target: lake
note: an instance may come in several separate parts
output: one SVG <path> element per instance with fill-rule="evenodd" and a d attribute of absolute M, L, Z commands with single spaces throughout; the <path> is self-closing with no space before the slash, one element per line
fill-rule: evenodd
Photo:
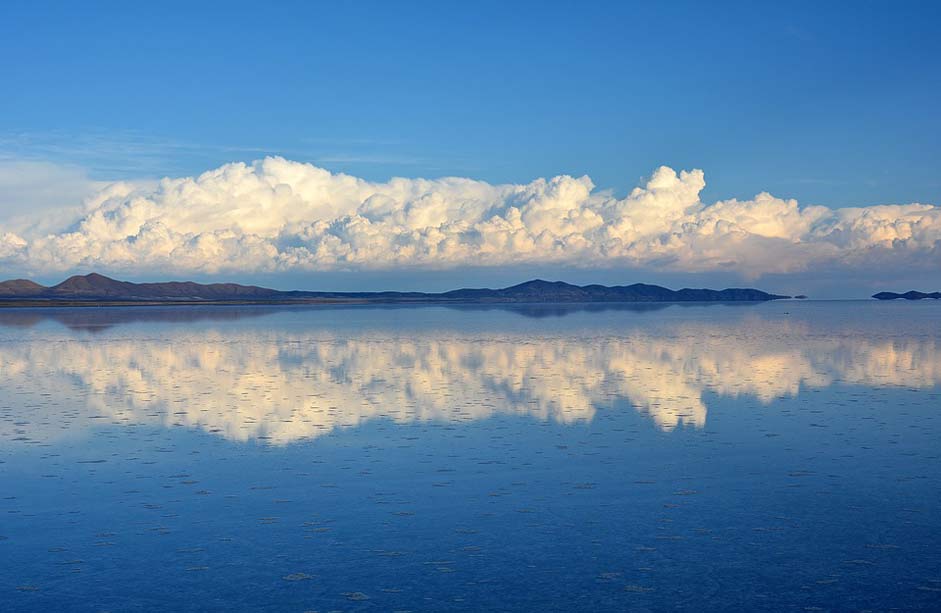
<path fill-rule="evenodd" d="M 939 610 L 941 604 L 941 307 L 938 303 L 786 302 L 726 305 L 517 305 L 510 307 L 177 307 L 0 309 L 0 611 L 734 611 Z"/>

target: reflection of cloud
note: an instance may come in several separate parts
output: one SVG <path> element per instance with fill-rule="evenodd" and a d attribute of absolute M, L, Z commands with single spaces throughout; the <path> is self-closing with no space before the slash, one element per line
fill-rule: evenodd
<path fill-rule="evenodd" d="M 153 422 L 197 427 L 240 441 L 262 438 L 281 445 L 382 417 L 402 423 L 429 420 L 455 422 L 482 419 L 498 413 L 526 415 L 564 423 L 592 420 L 597 407 L 610 406 L 616 398 L 625 398 L 665 431 L 681 425 L 704 426 L 706 419 L 705 391 L 725 396 L 751 396 L 764 403 L 798 393 L 802 387 L 822 388 L 838 381 L 855 384 L 929 387 L 941 383 L 941 346 L 936 339 L 921 337 L 883 341 L 854 336 L 822 337 L 808 333 L 801 325 L 765 322 L 743 332 L 740 325 L 681 324 L 667 336 L 638 331 L 622 336 L 582 339 L 565 336 L 498 335 L 481 337 L 451 333 L 423 333 L 409 338 L 377 332 L 348 337 L 267 331 L 242 331 L 231 334 L 178 335 L 159 339 L 107 339 L 100 341 L 30 341 L 0 344 L 0 395 L 13 395 L 24 413 L 0 426 L 0 437 L 53 438 L 69 424 L 100 416 L 111 422 L 129 424 Z M 49 405 L 40 419 L 34 412 L 38 405 Z"/>

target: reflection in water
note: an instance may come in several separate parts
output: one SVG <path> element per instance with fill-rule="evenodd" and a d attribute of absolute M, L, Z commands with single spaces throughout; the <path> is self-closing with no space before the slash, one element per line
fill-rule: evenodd
<path fill-rule="evenodd" d="M 163 306 L 107 307 L 71 307 L 13 308 L 0 308 L 0 326 L 19 328 L 29 328 L 48 320 L 56 321 L 74 331 L 99 332 L 124 324 L 137 323 L 192 323 L 204 321 L 230 321 L 263 316 L 277 311 L 277 307 L 257 306 L 188 305 L 184 307 Z"/>
<path fill-rule="evenodd" d="M 434 420 L 455 422 L 482 419 L 497 413 L 513 413 L 564 423 L 591 420 L 596 411 L 626 400 L 663 430 L 706 424 L 708 394 L 754 397 L 763 403 L 836 383 L 924 388 L 941 383 L 941 342 L 932 336 L 870 339 L 856 335 L 818 336 L 799 323 L 752 319 L 733 323 L 685 322 L 655 334 L 638 329 L 613 335 L 610 330 L 591 338 L 567 335 L 499 334 L 476 335 L 456 332 L 423 332 L 409 336 L 382 331 L 336 334 L 269 329 L 239 330 L 234 333 L 175 331 L 168 337 L 126 339 L 34 340 L 0 343 L 0 440 L 49 441 L 78 426 L 110 421 L 125 424 L 158 423 L 198 427 L 236 441 L 261 439 L 281 445 L 380 417 L 402 422 Z"/>
<path fill-rule="evenodd" d="M 578 313 L 600 313 L 614 311 L 640 313 L 649 313 L 671 308 L 700 308 L 707 306 L 737 307 L 742 308 L 754 307 L 757 303 L 743 302 L 721 303 L 560 303 L 556 304 L 522 303 L 416 305 L 372 304 L 354 305 L 332 305 L 328 304 L 310 305 L 219 305 L 87 307 L 0 308 L 0 327 L 29 328 L 48 320 L 55 321 L 75 331 L 99 332 L 119 325 L 137 323 L 189 323 L 215 321 L 229 321 L 257 317 L 282 312 L 287 309 L 317 312 L 355 308 L 389 311 L 399 310 L 412 311 L 416 309 L 442 307 L 467 312 L 495 311 L 512 313 L 534 319 L 561 317 Z"/>

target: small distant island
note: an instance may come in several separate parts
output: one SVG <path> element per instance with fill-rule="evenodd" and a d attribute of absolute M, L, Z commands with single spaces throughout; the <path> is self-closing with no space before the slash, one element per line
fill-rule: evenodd
<path fill-rule="evenodd" d="M 912 300 L 935 299 L 941 299 L 941 292 L 937 292 L 927 293 L 913 290 L 901 294 L 892 292 L 880 292 L 871 296 L 874 298 L 880 300 L 894 300 L 899 299 Z"/>
<path fill-rule="evenodd" d="M 112 279 L 96 273 L 74 276 L 54 286 L 46 286 L 24 279 L 0 282 L 0 306 L 77 306 L 175 304 L 299 304 L 354 303 L 415 304 L 463 303 L 479 304 L 496 303 L 669 302 L 722 302 L 765 301 L 790 298 L 750 288 L 729 288 L 721 290 L 687 288 L 672 290 L 659 286 L 639 283 L 625 286 L 575 285 L 559 281 L 534 280 L 501 289 L 460 289 L 439 293 L 385 291 L 377 292 L 282 291 L 260 287 L 228 283 L 201 284 L 193 282 L 134 283 Z"/>

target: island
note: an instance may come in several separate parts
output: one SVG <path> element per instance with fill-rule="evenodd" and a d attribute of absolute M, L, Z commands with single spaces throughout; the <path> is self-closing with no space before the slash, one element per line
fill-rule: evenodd
<path fill-rule="evenodd" d="M 913 290 L 901 294 L 892 292 L 880 292 L 871 296 L 878 300 L 894 300 L 898 299 L 911 300 L 936 299 L 941 299 L 941 292 L 937 292 L 927 293 Z"/>
<path fill-rule="evenodd" d="M 721 290 L 687 288 L 672 290 L 659 286 L 639 283 L 621 286 L 588 285 L 580 286 L 558 281 L 533 280 L 501 289 L 467 288 L 438 293 L 386 291 L 370 292 L 287 291 L 230 283 L 202 284 L 188 281 L 180 282 L 136 283 L 116 280 L 96 273 L 85 275 L 76 275 L 54 286 L 46 286 L 24 279 L 0 282 L 0 306 L 77 306 L 167 304 L 302 304 L 335 303 L 433 304 L 448 303 L 480 304 L 497 303 L 606 303 L 629 302 L 754 302 L 791 298 L 748 288 L 729 288 Z"/>

